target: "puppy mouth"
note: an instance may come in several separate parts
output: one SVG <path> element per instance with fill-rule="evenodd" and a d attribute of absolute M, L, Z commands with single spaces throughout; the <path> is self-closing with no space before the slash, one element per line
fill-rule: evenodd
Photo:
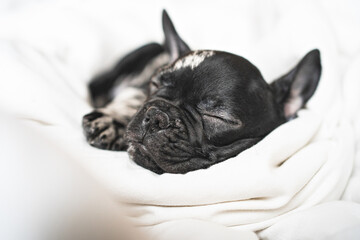
<path fill-rule="evenodd" d="M 165 172 L 175 172 L 168 169 L 170 166 L 177 162 L 183 162 L 188 160 L 189 154 L 181 153 L 179 152 L 184 149 L 178 147 L 187 142 L 182 138 L 174 137 L 173 133 L 174 129 L 164 129 L 166 130 L 161 130 L 155 133 L 145 133 L 143 139 L 139 140 L 133 139 L 128 139 L 128 152 L 132 160 L 139 165 L 156 173 L 161 174 Z"/>
<path fill-rule="evenodd" d="M 128 147 L 128 152 L 130 157 L 134 162 L 143 167 L 155 173 L 160 174 L 164 173 L 165 171 L 161 168 L 159 166 L 155 161 L 153 161 L 150 153 L 146 146 L 141 143 L 137 142 L 129 142 Z"/>

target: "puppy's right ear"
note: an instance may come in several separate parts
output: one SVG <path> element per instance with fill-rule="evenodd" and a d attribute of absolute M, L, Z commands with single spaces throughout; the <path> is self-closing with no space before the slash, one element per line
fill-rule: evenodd
<path fill-rule="evenodd" d="M 182 40 L 176 31 L 176 30 L 171 20 L 166 11 L 167 10 L 163 10 L 162 17 L 162 21 L 163 29 L 165 37 L 165 47 L 168 52 L 170 55 L 170 62 L 172 62 L 183 55 L 190 51 L 190 49 L 186 43 Z"/>
<path fill-rule="evenodd" d="M 285 118 L 290 119 L 296 116 L 297 111 L 301 109 L 304 106 L 314 93 L 318 85 L 320 79 L 322 66 L 321 65 L 320 54 L 319 50 L 315 49 L 305 55 L 301 61 L 289 72 L 280 78 L 275 81 L 270 85 L 273 90 L 275 94 L 275 98 L 276 102 L 282 106 Z"/>

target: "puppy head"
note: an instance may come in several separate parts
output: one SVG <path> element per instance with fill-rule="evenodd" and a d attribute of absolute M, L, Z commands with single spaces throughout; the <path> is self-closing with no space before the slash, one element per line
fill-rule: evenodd
<path fill-rule="evenodd" d="M 127 131 L 128 151 L 133 160 L 140 165 L 157 173 L 185 173 L 190 171 L 208 167 L 236 155 L 255 144 L 275 128 L 290 119 L 295 117 L 298 110 L 303 107 L 316 90 L 321 72 L 320 55 L 318 50 L 314 50 L 308 53 L 291 71 L 269 85 L 264 80 L 258 69 L 247 60 L 239 56 L 225 52 L 205 50 L 197 51 L 191 51 L 186 43 L 180 38 L 165 11 L 163 17 L 163 25 L 165 36 L 165 45 L 172 60 L 170 64 L 158 70 L 153 76 L 150 83 L 148 99 L 129 124 Z"/>

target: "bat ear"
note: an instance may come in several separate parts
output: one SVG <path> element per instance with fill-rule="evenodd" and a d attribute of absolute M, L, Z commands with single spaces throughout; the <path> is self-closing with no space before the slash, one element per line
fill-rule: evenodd
<path fill-rule="evenodd" d="M 297 111 L 303 107 L 312 96 L 317 88 L 321 73 L 322 68 L 321 66 L 320 53 L 318 49 L 314 49 L 305 55 L 301 61 L 289 72 L 283 76 L 276 80 L 270 85 L 274 92 L 276 101 L 283 106 L 284 114 L 287 119 L 290 119 L 296 116 Z"/>
<path fill-rule="evenodd" d="M 176 30 L 169 16 L 166 11 L 167 10 L 163 10 L 162 16 L 162 20 L 163 30 L 165 37 L 165 47 L 168 52 L 170 55 L 170 61 L 172 62 L 183 55 L 189 52 L 191 50 L 190 49 L 186 43 L 182 40 L 176 31 Z"/>

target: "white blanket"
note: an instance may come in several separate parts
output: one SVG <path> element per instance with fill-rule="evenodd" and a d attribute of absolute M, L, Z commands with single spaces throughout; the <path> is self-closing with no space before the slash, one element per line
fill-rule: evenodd
<path fill-rule="evenodd" d="M 303 1 L 299 2 L 277 1 L 270 3 L 266 1 L 236 1 L 214 4 L 208 2 L 168 3 L 163 2 L 151 3 L 147 1 L 125 4 L 115 0 L 99 1 L 36 2 L 21 5 L 22 1 L 8 2 L 1 8 L 0 27 L 0 77 L 0 109 L 15 115 L 65 148 L 67 153 L 80 162 L 115 198 L 129 203 L 129 210 L 135 223 L 150 228 L 156 232 L 162 232 L 171 222 L 187 219 L 203 220 L 240 230 L 259 231 L 285 219 L 288 215 L 328 201 L 344 199 L 360 202 L 359 150 L 360 122 L 360 80 L 360 20 L 356 11 L 360 5 L 350 2 Z M 321 52 L 323 72 L 318 90 L 309 103 L 307 109 L 301 111 L 298 118 L 279 127 L 258 144 L 235 157 L 205 170 L 194 171 L 184 175 L 165 174 L 157 175 L 136 165 L 130 161 L 126 153 L 103 151 L 89 147 L 82 136 L 81 121 L 82 116 L 92 110 L 87 101 L 86 82 L 97 72 L 109 66 L 120 56 L 131 49 L 149 41 L 162 41 L 160 14 L 163 7 L 167 8 L 180 34 L 194 48 L 226 50 L 246 57 L 260 69 L 264 77 L 269 81 L 288 71 L 306 52 L 314 48 L 319 48 Z M 275 240 L 277 235 L 270 231 L 270 236 Z"/>

